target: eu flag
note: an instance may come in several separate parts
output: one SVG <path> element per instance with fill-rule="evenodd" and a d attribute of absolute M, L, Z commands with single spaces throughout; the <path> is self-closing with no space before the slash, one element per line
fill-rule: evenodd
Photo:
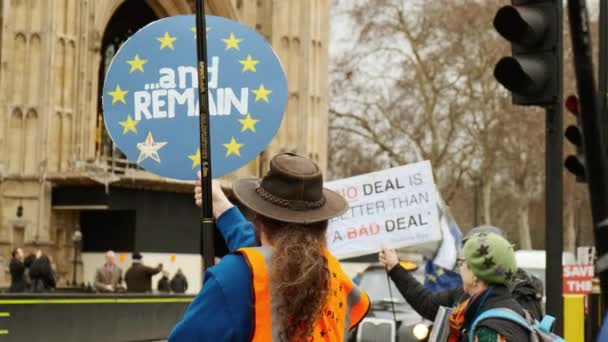
<path fill-rule="evenodd" d="M 443 291 L 449 289 L 462 287 L 462 280 L 460 275 L 456 272 L 449 270 L 444 269 L 438 265 L 434 264 L 432 260 L 427 260 L 425 267 L 425 275 L 424 286 L 430 289 L 435 292 Z"/>
<path fill-rule="evenodd" d="M 462 287 L 462 280 L 460 274 L 451 270 L 455 268 L 457 258 L 462 242 L 462 234 L 449 209 L 440 198 L 438 207 L 439 213 L 439 223 L 442 234 L 442 242 L 433 260 L 427 260 L 425 267 L 425 275 L 424 286 L 434 291 L 442 291 L 453 288 Z"/>

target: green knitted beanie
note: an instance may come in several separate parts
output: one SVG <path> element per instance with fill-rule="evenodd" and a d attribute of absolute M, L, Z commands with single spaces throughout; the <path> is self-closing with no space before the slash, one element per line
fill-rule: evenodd
<path fill-rule="evenodd" d="M 466 264 L 475 276 L 490 285 L 495 284 L 503 284 L 508 285 L 512 280 L 517 268 L 513 247 L 507 240 L 495 233 L 481 232 L 473 235 L 467 240 L 464 246 L 464 256 Z"/>

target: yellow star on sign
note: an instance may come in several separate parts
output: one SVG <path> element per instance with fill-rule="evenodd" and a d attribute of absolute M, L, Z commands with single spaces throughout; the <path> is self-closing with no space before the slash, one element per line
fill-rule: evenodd
<path fill-rule="evenodd" d="M 431 281 L 434 282 L 436 281 L 436 277 L 434 275 L 430 274 L 426 276 L 428 277 L 427 278 Z"/>
<path fill-rule="evenodd" d="M 263 84 L 261 84 L 259 88 L 255 90 L 252 90 L 252 92 L 256 95 L 255 102 L 256 102 L 261 99 L 268 103 L 269 103 L 268 95 L 272 93 L 272 91 L 265 88 Z"/>
<path fill-rule="evenodd" d="M 201 158 L 200 149 L 197 149 L 196 154 L 192 155 L 189 155 L 188 158 L 192 160 L 192 168 L 193 170 L 196 166 L 200 165 Z"/>
<path fill-rule="evenodd" d="M 137 134 L 137 130 L 136 125 L 141 121 L 139 120 L 133 120 L 129 113 L 126 120 L 124 121 L 119 122 L 119 123 L 123 128 L 123 135 L 131 131 Z"/>
<path fill-rule="evenodd" d="M 196 27 L 192 27 L 191 30 L 194 34 L 194 39 L 196 39 Z M 206 27 L 206 33 L 208 33 L 211 29 L 211 27 Z"/>
<path fill-rule="evenodd" d="M 161 50 L 165 48 L 166 47 L 168 47 L 173 50 L 174 49 L 173 42 L 178 38 L 174 37 L 171 37 L 168 32 L 165 32 L 165 35 L 162 37 L 156 39 L 161 43 L 160 48 Z"/>
<path fill-rule="evenodd" d="M 259 60 L 253 60 L 251 56 L 252 55 L 247 55 L 247 58 L 244 60 L 239 60 L 239 64 L 240 62 L 243 66 L 242 72 L 250 71 L 255 72 L 256 72 L 256 66 L 259 62 Z"/>
<path fill-rule="evenodd" d="M 132 73 L 137 70 L 139 70 L 143 73 L 144 72 L 143 65 L 147 63 L 147 60 L 141 59 L 140 58 L 138 54 L 136 54 L 134 58 L 132 60 L 128 60 L 127 63 L 131 66 L 130 71 L 130 73 Z"/>
<path fill-rule="evenodd" d="M 224 144 L 222 145 L 227 149 L 226 156 L 227 157 L 231 155 L 234 154 L 240 157 L 240 148 L 244 145 L 237 143 L 237 142 L 234 137 L 232 137 L 230 143 Z"/>
<path fill-rule="evenodd" d="M 108 92 L 109 95 L 112 96 L 112 104 L 114 104 L 119 101 L 123 103 L 124 104 L 126 104 L 125 95 L 129 92 L 121 89 L 119 85 L 117 85 L 114 91 Z"/>
<path fill-rule="evenodd" d="M 226 43 L 226 47 L 225 50 L 228 50 L 233 48 L 237 50 L 239 50 L 239 46 L 237 45 L 244 39 L 238 39 L 233 35 L 235 34 L 231 33 L 229 38 L 225 39 L 221 39 Z"/>
<path fill-rule="evenodd" d="M 439 276 L 440 276 L 444 274 L 445 272 L 443 268 L 438 268 L 437 272 L 435 273 Z"/>
<path fill-rule="evenodd" d="M 252 119 L 251 114 L 248 113 L 245 119 L 239 119 L 238 121 L 242 124 L 242 128 L 241 132 L 244 132 L 249 129 L 250 130 L 255 133 L 255 124 L 260 120 Z"/>

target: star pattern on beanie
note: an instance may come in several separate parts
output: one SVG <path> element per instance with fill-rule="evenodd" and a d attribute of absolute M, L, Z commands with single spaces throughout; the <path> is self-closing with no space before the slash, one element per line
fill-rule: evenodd
<path fill-rule="evenodd" d="M 494 233 L 486 233 L 482 232 L 473 235 L 466 241 L 463 250 L 463 255 L 468 267 L 475 276 L 489 285 L 498 284 L 507 284 L 511 282 L 514 276 L 514 273 L 517 268 L 513 250 L 511 244 L 501 236 Z"/>
<path fill-rule="evenodd" d="M 493 259 L 493 257 L 485 257 L 484 260 L 483 264 L 485 268 L 490 268 L 495 265 L 495 263 Z"/>
<path fill-rule="evenodd" d="M 481 244 L 477 251 L 478 251 L 479 255 L 482 256 L 488 255 L 489 250 L 489 246 L 487 245 Z"/>
<path fill-rule="evenodd" d="M 495 273 L 498 275 L 501 275 L 505 273 L 505 270 L 503 266 L 502 265 L 498 265 L 495 269 Z"/>

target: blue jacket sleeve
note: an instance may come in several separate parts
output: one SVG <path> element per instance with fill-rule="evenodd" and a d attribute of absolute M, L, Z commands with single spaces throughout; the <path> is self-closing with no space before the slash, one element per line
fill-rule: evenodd
<path fill-rule="evenodd" d="M 234 206 L 222 214 L 216 221 L 218 229 L 226 242 L 229 251 L 233 252 L 242 247 L 251 247 L 256 245 L 254 227 L 252 223 L 246 220 L 238 208 Z"/>
<path fill-rule="evenodd" d="M 250 280 L 250 272 L 245 262 L 240 255 L 226 255 L 219 264 L 209 269 L 205 274 L 205 282 L 202 290 L 188 308 L 182 319 L 174 328 L 169 338 L 169 342 L 196 341 L 248 341 L 251 336 L 253 310 Z"/>

